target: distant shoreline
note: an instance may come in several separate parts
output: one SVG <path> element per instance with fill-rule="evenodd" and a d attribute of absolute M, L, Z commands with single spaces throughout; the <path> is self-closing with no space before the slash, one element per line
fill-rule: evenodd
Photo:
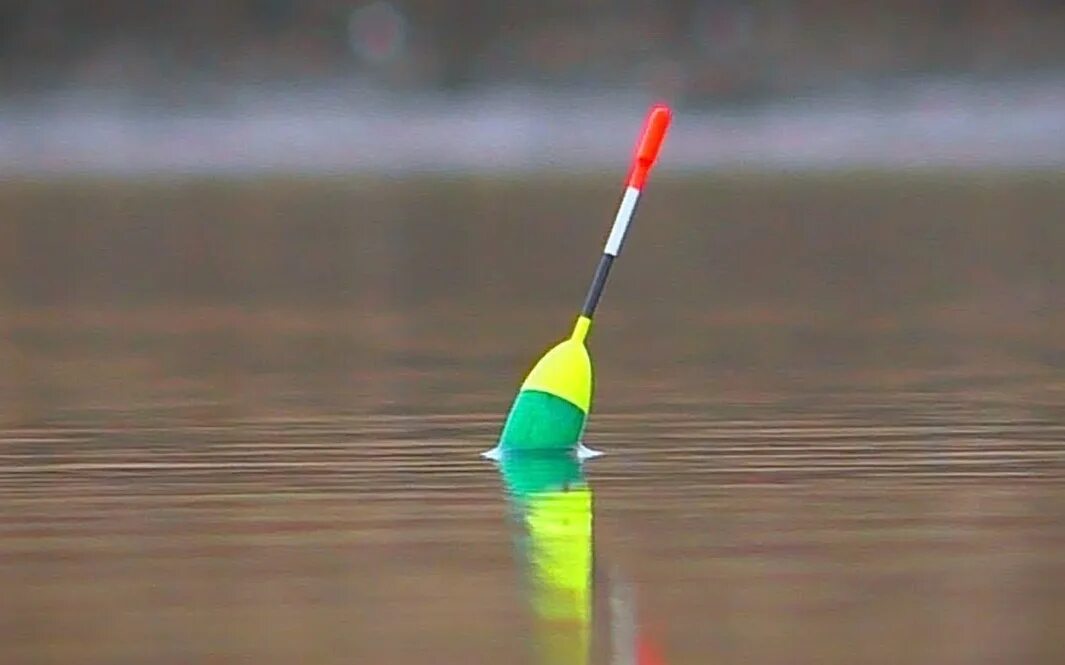
<path fill-rule="evenodd" d="M 60 92 L 0 100 L 0 178 L 76 175 L 349 174 L 407 175 L 421 173 L 489 174 L 503 172 L 592 171 L 622 168 L 630 152 L 629 138 L 651 98 L 646 95 L 542 93 L 531 90 L 500 90 L 459 97 L 395 94 L 339 88 L 247 88 L 227 90 L 214 102 L 167 105 L 131 94 L 89 90 Z M 739 107 L 696 110 L 679 106 L 677 124 L 662 158 L 662 171 L 740 170 L 745 171 L 947 168 L 954 169 L 1055 169 L 1065 167 L 1065 80 L 1051 79 L 994 84 L 944 80 L 916 81 L 887 93 L 873 90 Z"/>

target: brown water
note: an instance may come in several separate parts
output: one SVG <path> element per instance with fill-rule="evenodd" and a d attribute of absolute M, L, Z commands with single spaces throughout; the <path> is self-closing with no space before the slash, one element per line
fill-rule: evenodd
<path fill-rule="evenodd" d="M 502 181 L 7 184 L 0 187 L 0 645 L 0 663 L 535 663 L 538 636 L 499 473 L 477 454 L 492 445 L 521 374 L 569 326 L 594 264 L 618 192 L 612 178 L 520 184 Z M 608 454 L 585 465 L 595 501 L 597 632 L 639 632 L 659 646 L 667 663 L 1065 663 L 1065 331 L 1065 183 L 1060 176 L 960 178 L 754 178 L 662 180 L 653 186 L 607 291 L 592 339 L 598 386 L 587 442 Z M 607 645 L 592 662 L 626 663 Z"/>

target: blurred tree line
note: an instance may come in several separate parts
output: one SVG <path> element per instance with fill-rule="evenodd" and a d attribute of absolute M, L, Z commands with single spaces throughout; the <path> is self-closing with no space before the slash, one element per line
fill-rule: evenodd
<path fill-rule="evenodd" d="M 807 90 L 926 74 L 1010 76 L 1020 72 L 1057 71 L 1065 62 L 1065 3 L 1051 0 L 606 0 L 189 0 L 178 2 L 152 0 L 5 0 L 0 5 L 0 90 L 11 92 L 71 86 L 110 86 L 140 90 L 185 84 L 347 81 L 405 90 L 450 90 L 497 85 L 612 87 L 648 87 L 680 98 L 715 99 L 800 93 Z"/>

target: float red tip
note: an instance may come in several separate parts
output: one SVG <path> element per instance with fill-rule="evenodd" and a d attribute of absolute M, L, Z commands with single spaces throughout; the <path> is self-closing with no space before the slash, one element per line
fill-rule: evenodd
<path fill-rule="evenodd" d="M 645 122 L 642 134 L 639 140 L 627 185 L 641 190 L 658 155 L 673 114 L 667 106 L 659 104 L 652 107 Z"/>

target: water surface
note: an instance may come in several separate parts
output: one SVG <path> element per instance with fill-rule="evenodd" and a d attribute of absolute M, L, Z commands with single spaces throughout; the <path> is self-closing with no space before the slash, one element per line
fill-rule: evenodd
<path fill-rule="evenodd" d="M 578 627 L 572 622 L 545 632 L 536 600 L 536 568 L 523 553 L 522 526 L 503 473 L 478 454 L 493 444 L 512 394 L 531 361 L 570 327 L 614 203 L 616 183 L 607 179 L 522 186 L 504 181 L 228 183 L 8 183 L 0 191 L 7 217 L 0 225 L 0 663 L 558 663 L 543 641 Z M 587 442 L 608 454 L 585 463 L 580 479 L 590 488 L 595 572 L 590 581 L 589 662 L 625 663 L 643 639 L 669 663 L 1061 663 L 1065 625 L 1065 279 L 1059 178 L 1043 177 L 664 180 L 648 199 L 608 291 L 592 339 L 598 386 Z"/>

